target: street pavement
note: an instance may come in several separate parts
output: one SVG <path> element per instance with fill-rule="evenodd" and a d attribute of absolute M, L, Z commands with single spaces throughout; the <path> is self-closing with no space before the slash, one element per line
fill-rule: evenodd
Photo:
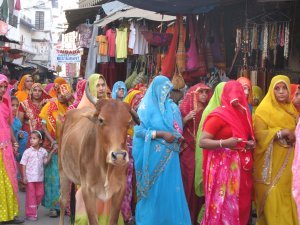
<path fill-rule="evenodd" d="M 24 220 L 26 221 L 22 224 L 31 225 L 59 225 L 59 217 L 55 218 L 51 218 L 47 215 L 49 210 L 45 208 L 42 206 L 40 206 L 38 210 L 38 220 L 36 221 L 30 221 Z M 25 218 L 25 192 L 19 192 L 20 202 L 21 208 L 20 215 L 18 215 L 22 218 Z M 69 225 L 69 217 L 65 216 L 65 225 Z"/>

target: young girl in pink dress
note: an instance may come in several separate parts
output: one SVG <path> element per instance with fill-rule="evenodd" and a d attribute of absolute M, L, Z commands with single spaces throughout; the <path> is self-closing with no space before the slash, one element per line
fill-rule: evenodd
<path fill-rule="evenodd" d="M 50 162 L 53 152 L 48 153 L 42 146 L 41 148 L 45 136 L 43 131 L 33 130 L 30 136 L 30 141 L 31 147 L 25 150 L 20 163 L 22 165 L 23 181 L 26 186 L 26 204 L 25 202 L 26 207 L 25 211 L 27 220 L 33 221 L 37 220 L 37 211 L 38 207 L 42 200 L 44 193 L 44 165 L 46 165 Z"/>

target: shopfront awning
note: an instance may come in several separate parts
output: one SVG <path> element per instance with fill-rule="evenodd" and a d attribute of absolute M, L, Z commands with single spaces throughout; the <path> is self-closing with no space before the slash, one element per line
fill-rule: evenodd
<path fill-rule="evenodd" d="M 168 15 L 173 15 L 182 14 L 180 15 L 195 14 L 204 13 L 208 12 L 214 8 L 214 7 L 226 4 L 230 4 L 240 2 L 240 0 L 119 0 L 122 2 L 128 5 L 130 5 L 134 7 L 157 12 Z"/>
<path fill-rule="evenodd" d="M 8 38 L 4 35 L 0 35 L 0 42 L 12 43 L 19 44 L 19 42 L 12 40 Z"/>
<path fill-rule="evenodd" d="M 66 31 L 64 32 L 66 33 L 70 32 L 75 31 L 77 26 L 84 23 L 89 23 L 91 24 L 95 22 L 96 16 L 99 12 L 101 10 L 101 6 L 99 5 L 97 6 L 90 7 L 84 8 L 80 8 L 65 10 L 65 13 L 67 21 L 69 25 Z"/>
<path fill-rule="evenodd" d="M 95 22 L 95 25 L 102 27 L 112 22 L 121 18 L 142 18 L 154 21 L 171 21 L 176 19 L 176 17 L 175 16 L 163 15 L 162 14 L 151 11 L 141 9 L 129 6 L 127 6 L 122 9 L 111 14 L 100 20 Z"/>

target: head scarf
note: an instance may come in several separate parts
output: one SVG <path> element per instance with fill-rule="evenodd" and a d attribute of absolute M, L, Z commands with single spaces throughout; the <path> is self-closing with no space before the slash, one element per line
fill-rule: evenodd
<path fill-rule="evenodd" d="M 209 117 L 213 116 L 217 116 L 221 118 L 232 127 L 232 133 L 233 137 L 243 138 L 243 140 L 247 140 L 251 137 L 254 141 L 254 137 L 252 125 L 252 119 L 247 100 L 242 86 L 239 82 L 235 81 L 229 81 L 225 84 L 222 95 L 221 100 L 222 107 L 218 107 L 208 116 L 204 122 L 208 120 Z M 237 109 L 231 105 L 234 100 L 238 100 L 242 112 L 238 109 Z"/>
<path fill-rule="evenodd" d="M 116 82 L 113 86 L 112 93 L 112 97 L 113 99 L 117 99 L 117 93 L 119 89 L 124 89 L 124 96 L 122 100 L 122 102 L 125 98 L 127 94 L 127 89 L 125 83 L 123 81 L 120 81 Z"/>
<path fill-rule="evenodd" d="M 209 101 L 208 105 L 207 105 L 202 114 L 201 120 L 198 129 L 196 137 L 196 159 L 195 180 L 195 189 L 196 193 L 199 197 L 204 195 L 202 181 L 203 183 L 202 172 L 202 167 L 203 157 L 202 148 L 199 147 L 199 143 L 202 132 L 202 130 L 203 124 L 207 116 L 214 110 L 218 107 L 221 106 L 221 97 L 225 83 L 226 82 L 221 82 L 216 86 L 213 94 Z"/>
<path fill-rule="evenodd" d="M 10 119 L 10 124 L 12 124 L 13 118 L 12 110 L 11 105 L 11 99 L 10 97 L 8 87 L 6 91 L 6 92 L 2 98 L 6 100 L 8 105 L 7 106 L 9 110 L 5 113 L 7 113 L 10 115 L 8 116 Z M 6 84 L 9 85 L 9 81 L 7 77 L 5 75 L 1 74 L 0 75 L 0 84 L 8 83 Z"/>
<path fill-rule="evenodd" d="M 42 94 L 41 99 L 48 99 L 52 97 L 50 96 L 49 96 L 47 92 L 46 92 L 42 86 L 43 85 L 39 83 L 35 83 L 31 86 L 33 87 L 31 88 L 29 97 L 31 100 L 32 96 L 33 90 L 35 87 L 39 87 L 42 91 Z"/>
<path fill-rule="evenodd" d="M 50 84 L 46 84 L 45 88 L 44 88 L 47 93 L 48 93 L 49 95 L 50 91 L 54 85 L 54 83 L 48 83 Z"/>
<path fill-rule="evenodd" d="M 77 83 L 76 87 L 75 98 L 75 102 L 74 100 L 73 104 L 68 107 L 68 110 L 77 108 L 77 107 L 79 104 L 84 94 L 84 92 L 87 80 L 81 80 Z"/>
<path fill-rule="evenodd" d="M 58 93 L 60 86 L 60 85 L 67 84 L 67 82 L 64 78 L 60 77 L 59 77 L 55 79 L 53 85 L 50 90 L 49 93 L 49 95 L 53 98 L 57 98 Z"/>
<path fill-rule="evenodd" d="M 180 109 L 182 116 L 182 118 L 186 117 L 190 111 L 197 110 L 198 105 L 198 101 L 200 93 L 199 91 L 202 90 L 211 90 L 209 89 L 211 88 L 204 84 L 200 83 L 189 88 L 180 105 Z M 198 128 L 204 108 L 201 111 L 196 113 L 195 119 L 189 120 L 186 124 L 185 123 L 183 137 L 184 135 L 184 142 L 181 147 L 184 148 L 188 145 L 193 149 L 195 148 L 195 139 Z M 206 106 L 208 102 L 210 97 L 210 93 L 208 93 L 207 102 L 202 106 L 204 107 Z"/>
<path fill-rule="evenodd" d="M 246 86 L 249 88 L 249 95 L 247 100 L 249 104 L 252 104 L 252 84 L 250 80 L 248 78 L 244 77 L 241 77 L 236 80 L 241 84 L 242 84 L 243 87 Z"/>
<path fill-rule="evenodd" d="M 29 90 L 27 90 L 25 89 L 25 85 L 26 79 L 29 77 L 33 77 L 29 74 L 27 74 L 23 76 L 22 77 L 18 85 L 18 90 L 15 94 L 15 95 L 18 99 L 20 103 L 21 102 L 28 98 Z"/>
<path fill-rule="evenodd" d="M 298 84 L 291 84 L 291 89 L 290 100 L 293 100 L 294 99 L 297 92 L 300 87 L 300 85 Z"/>
<path fill-rule="evenodd" d="M 99 74 L 91 74 L 88 79 L 89 85 L 89 89 L 90 93 L 93 97 L 97 98 L 97 88 L 96 86 L 99 80 L 100 79 L 104 80 L 104 81 L 107 87 L 106 81 L 103 75 Z M 85 92 L 80 102 L 77 107 L 78 108 L 82 108 L 86 106 L 92 107 L 93 108 L 95 107 L 88 99 Z M 107 98 L 106 94 L 104 98 Z"/>
<path fill-rule="evenodd" d="M 253 102 L 256 98 L 260 104 L 261 100 L 262 102 L 263 97 L 263 93 L 262 89 L 258 86 L 252 86 L 253 100 Z M 254 117 L 254 115 L 256 110 L 258 106 L 259 105 L 255 106 L 257 105 L 253 105 L 252 113 Z"/>

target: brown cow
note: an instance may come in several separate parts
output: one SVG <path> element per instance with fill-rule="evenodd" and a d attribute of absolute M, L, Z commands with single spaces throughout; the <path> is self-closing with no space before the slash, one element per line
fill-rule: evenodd
<path fill-rule="evenodd" d="M 126 147 L 126 141 L 127 131 L 133 120 L 139 124 L 139 120 L 137 115 L 134 111 L 130 109 L 129 105 L 120 101 L 112 100 L 101 100 L 96 103 L 94 99 L 90 96 L 88 88 L 86 88 L 87 97 L 95 104 L 96 109 L 89 108 L 75 109 L 68 112 L 62 129 L 60 146 L 58 154 L 59 156 L 59 165 L 61 192 L 60 205 L 61 203 L 60 225 L 64 225 L 64 215 L 70 191 L 70 182 L 81 185 L 83 198 L 85 205 L 88 218 L 90 225 L 98 225 L 98 218 L 96 210 L 96 198 L 105 201 L 112 198 L 112 207 L 110 215 L 109 225 L 117 225 L 121 205 L 125 191 L 127 175 L 127 166 L 129 158 Z"/>

